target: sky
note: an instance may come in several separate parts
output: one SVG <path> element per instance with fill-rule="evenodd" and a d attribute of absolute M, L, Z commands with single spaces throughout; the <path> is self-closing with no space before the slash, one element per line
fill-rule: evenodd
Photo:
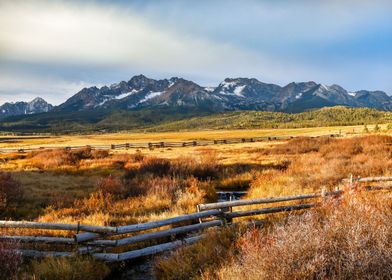
<path fill-rule="evenodd" d="M 228 77 L 252 77 L 264 82 L 284 85 L 291 82 L 312 81 L 329 85 L 338 84 L 351 91 L 363 89 L 385 91 L 392 96 L 392 1 L 382 0 L 268 0 L 224 0 L 138 0 L 120 1 L 0 0 L 0 103 L 31 100 L 39 96 L 56 105 L 61 103 L 84 87 L 106 85 L 129 79 L 134 75 L 143 74 L 153 79 L 169 78 L 175 76 L 192 80 L 203 86 L 215 86 Z"/>

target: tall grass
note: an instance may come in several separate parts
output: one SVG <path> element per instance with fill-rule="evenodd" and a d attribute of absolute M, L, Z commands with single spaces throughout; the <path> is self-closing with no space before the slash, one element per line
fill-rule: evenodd
<path fill-rule="evenodd" d="M 109 267 L 103 263 L 94 260 L 88 257 L 75 257 L 71 258 L 50 258 L 42 260 L 34 261 L 31 263 L 29 270 L 25 273 L 26 279 L 36 279 L 49 280 L 53 279 L 62 280 L 96 280 L 105 279 L 109 275 L 110 271 Z M 26 273 L 31 276 L 32 277 L 27 277 Z"/>
<path fill-rule="evenodd" d="M 338 203 L 327 203 L 319 209 L 300 216 L 292 216 L 287 219 L 276 224 L 270 229 L 262 231 L 256 230 L 251 231 L 244 235 L 239 243 L 239 253 L 230 264 L 224 265 L 214 277 L 221 279 L 390 279 L 392 272 L 392 228 L 390 224 L 392 216 L 392 196 L 388 194 L 369 196 L 355 193 L 347 196 Z"/>

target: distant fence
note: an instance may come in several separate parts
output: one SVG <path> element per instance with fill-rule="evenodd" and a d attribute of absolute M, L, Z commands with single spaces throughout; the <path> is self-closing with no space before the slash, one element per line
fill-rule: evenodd
<path fill-rule="evenodd" d="M 124 261 L 155 254 L 174 249 L 184 245 L 191 244 L 202 239 L 205 235 L 204 230 L 209 228 L 236 225 L 233 220 L 237 218 L 309 209 L 320 204 L 320 199 L 328 197 L 338 197 L 345 193 L 342 189 L 336 191 L 278 197 L 252 199 L 203 204 L 197 205 L 197 212 L 157 221 L 115 227 L 105 226 L 93 226 L 78 224 L 64 224 L 18 221 L 0 221 L 0 228 L 17 229 L 29 229 L 33 230 L 69 231 L 73 231 L 72 237 L 61 237 L 42 234 L 38 235 L 6 235 L 0 236 L 0 240 L 7 241 L 13 241 L 20 246 L 17 250 L 25 257 L 69 257 L 82 254 L 88 254 L 97 259 L 108 262 Z M 275 203 L 298 201 L 294 204 L 241 210 L 233 210 L 233 208 L 241 206 L 264 205 Z M 49 246 L 60 245 L 62 249 L 49 251 Z M 381 181 L 392 180 L 392 177 L 378 177 Z M 138 249 L 130 249 L 130 245 L 139 244 Z M 34 250 L 30 249 L 29 244 L 34 244 Z M 367 178 L 361 178 L 363 182 L 368 182 Z M 378 190 L 382 188 L 364 189 L 367 190 Z M 63 248 L 69 246 L 68 251 Z M 42 246 L 38 251 L 36 247 Z M 145 242 L 151 242 L 155 245 Z M 371 181 L 375 181 L 374 177 Z"/>
<path fill-rule="evenodd" d="M 124 150 L 135 148 L 133 149 L 146 148 L 152 149 L 155 148 L 177 148 L 181 147 L 204 146 L 230 144 L 247 143 L 267 141 L 286 140 L 296 138 L 292 136 L 271 136 L 267 137 L 238 138 L 211 140 L 178 141 L 176 142 L 153 142 L 131 143 L 101 145 L 68 146 L 50 147 L 26 148 L 8 148 L 0 149 L 0 153 L 23 153 L 42 150 L 53 149 L 63 149 L 72 150 L 85 148 L 109 150 L 116 150 L 120 149 Z M 340 134 L 330 134 L 324 136 L 335 137 L 341 136 Z"/>

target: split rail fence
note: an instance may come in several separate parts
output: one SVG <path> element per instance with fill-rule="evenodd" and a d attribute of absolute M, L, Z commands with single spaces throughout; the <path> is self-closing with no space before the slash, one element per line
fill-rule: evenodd
<path fill-rule="evenodd" d="M 27 148 L 8 148 L 0 149 L 0 153 L 23 153 L 42 150 L 49 149 L 63 149 L 72 150 L 85 148 L 109 150 L 149 148 L 149 149 L 156 148 L 177 148 L 181 147 L 204 146 L 228 144 L 246 143 L 268 141 L 282 140 L 286 140 L 295 138 L 291 136 L 285 137 L 273 137 L 271 136 L 269 137 L 236 138 L 226 139 L 210 140 L 188 141 L 166 142 L 153 142 L 131 143 L 100 145 L 71 146 L 57 147 L 49 147 Z M 331 137 L 336 137 L 341 136 L 338 134 L 325 135 Z"/>
<path fill-rule="evenodd" d="M 69 257 L 82 254 L 88 254 L 97 259 L 108 262 L 124 261 L 159 253 L 197 242 L 206 236 L 204 230 L 211 228 L 230 226 L 238 224 L 234 220 L 238 218 L 264 215 L 268 214 L 304 210 L 317 206 L 326 197 L 336 198 L 344 194 L 344 190 L 334 190 L 336 191 L 278 197 L 262 198 L 203 204 L 197 205 L 197 212 L 157 221 L 115 227 L 107 226 L 96 226 L 77 224 L 64 224 L 18 221 L 0 221 L 0 228 L 3 233 L 12 232 L 16 230 L 27 229 L 33 233 L 37 229 L 40 235 L 26 235 L 4 234 L 0 236 L 0 241 L 7 241 L 16 246 L 18 251 L 25 257 Z M 367 182 L 392 181 L 392 177 L 375 177 L 371 178 L 356 178 L 355 182 Z M 70 231 L 69 237 L 52 236 L 55 231 L 61 232 Z M 365 188 L 365 190 L 378 190 L 382 188 Z M 270 207 L 260 207 L 260 205 L 275 204 Z M 247 206 L 243 209 L 235 209 L 233 208 Z M 345 180 L 353 183 L 353 178 Z M 275 205 L 284 201 L 284 205 Z M 252 208 L 251 205 L 257 205 L 257 208 Z M 48 232 L 41 234 L 48 229 L 52 235 Z M 61 249 L 52 250 L 57 247 Z"/>

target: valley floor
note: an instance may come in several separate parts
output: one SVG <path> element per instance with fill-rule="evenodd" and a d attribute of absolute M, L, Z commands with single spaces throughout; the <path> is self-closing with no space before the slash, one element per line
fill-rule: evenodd
<path fill-rule="evenodd" d="M 294 136 L 318 136 L 332 134 L 338 134 L 349 135 L 362 133 L 364 130 L 364 125 L 358 125 L 354 126 L 335 126 L 306 128 L 286 129 L 248 129 L 226 130 L 209 130 L 191 131 L 169 132 L 156 132 L 136 133 L 127 132 L 103 134 L 81 135 L 74 135 L 52 136 L 47 135 L 41 136 L 0 136 L 0 148 L 26 148 L 53 147 L 79 146 L 82 145 L 100 145 L 117 144 L 147 142 L 152 142 L 165 141 L 163 142 L 176 141 L 207 140 L 225 139 L 246 137 L 248 138 L 252 137 L 275 136 L 285 137 Z M 383 130 L 387 130 L 387 124 L 378 126 Z M 372 131 L 375 125 L 367 125 L 368 129 Z"/>
<path fill-rule="evenodd" d="M 118 226 L 157 220 L 195 211 L 197 204 L 217 201 L 216 190 L 247 191 L 245 198 L 255 198 L 298 194 L 345 188 L 342 179 L 353 176 L 387 176 L 392 174 L 392 137 L 387 135 L 385 124 L 378 133 L 364 133 L 364 126 L 266 130 L 243 130 L 166 133 L 125 133 L 101 135 L 48 137 L 34 139 L 23 137 L 0 143 L 0 147 L 26 147 L 53 146 L 53 149 L 20 154 L 0 154 L 0 219 L 29 220 L 47 222 Z M 264 220 L 266 224 L 265 228 L 251 230 L 244 228 L 208 231 L 209 238 L 196 244 L 151 260 L 148 274 L 160 279 L 296 279 L 309 278 L 349 279 L 353 277 L 372 277 L 382 279 L 391 274 L 392 269 L 387 261 L 392 260 L 390 218 L 391 193 L 365 194 L 358 188 L 332 206 L 324 205 L 314 210 L 296 215 L 276 214 L 256 216 L 251 220 Z M 127 263 L 119 267 L 98 262 L 89 258 L 33 260 L 22 264 L 16 255 L 9 267 L 0 266 L 0 273 L 21 279 L 117 279 L 118 275 L 136 276 L 131 274 L 138 269 Z M 262 136 L 302 136 L 289 140 L 196 147 L 105 151 L 85 148 L 71 151 L 54 148 L 63 146 L 154 141 L 177 141 L 250 137 Z M 38 234 L 33 230 L 0 230 L 0 234 Z M 0 265 L 10 258 L 0 241 Z M 338 133 L 346 137 L 310 137 Z M 354 222 L 360 219 L 360 227 Z M 365 243 L 354 240 L 370 240 Z M 281 259 L 282 266 L 275 265 Z M 364 265 L 356 267 L 357 261 Z M 368 125 L 370 132 L 375 128 Z"/>

